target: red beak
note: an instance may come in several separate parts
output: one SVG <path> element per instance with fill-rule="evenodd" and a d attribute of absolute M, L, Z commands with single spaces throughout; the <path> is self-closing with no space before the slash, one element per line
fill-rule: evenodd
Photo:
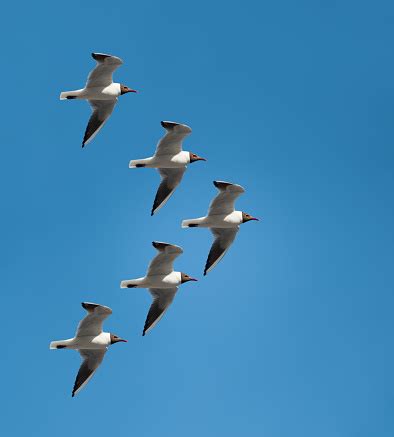
<path fill-rule="evenodd" d="M 190 278 L 189 281 L 198 281 L 198 279 L 194 278 Z"/>
<path fill-rule="evenodd" d="M 132 92 L 137 93 L 137 90 L 136 90 L 129 88 L 128 87 L 127 92 Z"/>
<path fill-rule="evenodd" d="M 121 339 L 117 341 L 121 342 L 128 342 L 128 341 L 124 339 Z"/>
<path fill-rule="evenodd" d="M 253 217 L 250 219 L 248 220 L 260 221 L 258 218 Z"/>
<path fill-rule="evenodd" d="M 197 160 L 206 161 L 208 160 L 202 157 L 198 157 Z"/>

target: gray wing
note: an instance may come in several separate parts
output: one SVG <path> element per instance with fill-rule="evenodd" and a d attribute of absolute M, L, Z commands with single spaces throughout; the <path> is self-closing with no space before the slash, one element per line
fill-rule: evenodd
<path fill-rule="evenodd" d="M 160 275 L 165 275 L 170 274 L 173 270 L 173 262 L 179 255 L 183 253 L 183 249 L 181 247 L 161 242 L 152 242 L 152 244 L 160 253 L 154 257 L 150 263 L 148 267 L 147 276 Z"/>
<path fill-rule="evenodd" d="M 160 209 L 166 203 L 180 183 L 186 170 L 186 166 L 181 168 L 162 168 L 158 169 L 162 179 L 156 194 L 151 212 L 151 216 Z"/>
<path fill-rule="evenodd" d="M 210 228 L 215 238 L 210 250 L 206 263 L 204 271 L 205 276 L 223 257 L 231 245 L 234 240 L 239 229 L 239 227 L 234 228 Z"/>
<path fill-rule="evenodd" d="M 87 80 L 86 87 L 103 87 L 111 85 L 114 82 L 112 77 L 113 73 L 119 66 L 123 64 L 123 61 L 118 57 L 105 54 L 97 53 L 92 53 L 92 57 L 97 61 L 96 67 L 90 72 Z"/>
<path fill-rule="evenodd" d="M 83 147 L 91 141 L 96 135 L 103 126 L 109 117 L 112 113 L 115 106 L 117 102 L 117 98 L 112 100 L 89 100 L 89 104 L 91 105 L 93 111 L 88 123 L 83 139 L 82 146 Z"/>
<path fill-rule="evenodd" d="M 94 350 L 80 349 L 79 352 L 83 361 L 78 372 L 74 385 L 72 393 L 73 398 L 90 380 L 101 363 L 107 350 L 107 349 Z"/>
<path fill-rule="evenodd" d="M 81 320 L 77 328 L 76 337 L 87 336 L 96 336 L 102 333 L 103 329 L 102 330 L 104 320 L 110 315 L 112 314 L 112 310 L 108 307 L 92 303 L 83 302 L 82 307 L 87 310 L 88 314 L 85 318 Z"/>
<path fill-rule="evenodd" d="M 209 207 L 208 215 L 228 215 L 234 211 L 234 207 L 235 201 L 241 194 L 245 192 L 244 188 L 239 185 L 226 182 L 218 181 L 213 181 L 214 185 L 219 189 L 219 193 L 212 201 Z"/>
<path fill-rule="evenodd" d="M 153 301 L 149 310 L 145 323 L 143 331 L 143 336 L 153 328 L 157 324 L 171 304 L 173 300 L 178 289 L 179 288 L 175 287 L 170 289 L 149 289 L 150 292 L 153 298 Z"/>
<path fill-rule="evenodd" d="M 166 121 L 162 121 L 161 124 L 166 130 L 168 132 L 161 139 L 157 145 L 156 149 L 155 156 L 164 155 L 174 155 L 182 151 L 182 143 L 185 137 L 189 135 L 192 131 L 190 127 L 186 125 L 173 122 Z"/>

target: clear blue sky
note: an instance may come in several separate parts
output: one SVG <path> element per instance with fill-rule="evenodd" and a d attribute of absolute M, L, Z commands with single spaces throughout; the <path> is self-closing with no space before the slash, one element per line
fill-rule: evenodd
<path fill-rule="evenodd" d="M 0 138 L 2 147 L 1 282 L 2 298 L 1 427 L 7 436 L 93 436 L 228 437 L 388 437 L 393 435 L 393 233 L 394 5 L 388 1 L 279 1 L 211 2 L 157 1 L 112 3 L 99 1 L 8 3 L 2 6 L 2 123 Z M 90 111 L 86 102 L 58 101 L 60 91 L 82 87 L 93 64 L 92 50 L 120 55 L 125 62 L 114 78 L 141 92 L 123 96 L 110 121 L 84 151 L 79 147 Z M 236 206 L 264 220 L 243 225 L 231 251 L 205 279 L 201 274 L 212 239 L 208 230 L 180 228 L 181 219 L 203 215 L 215 191 L 213 179 L 230 180 L 247 188 Z M 129 159 L 149 157 L 162 133 L 160 119 L 185 122 L 194 129 L 184 146 L 209 160 L 190 166 L 176 194 L 155 217 L 149 215 L 159 177 L 154 170 L 128 170 Z M 151 240 L 169 241 L 185 248 L 175 267 L 202 280 L 184 285 L 166 316 L 144 339 L 141 334 L 151 296 L 144 290 L 119 290 L 119 280 L 142 275 L 154 252 Z M 49 341 L 70 337 L 84 314 L 80 301 L 101 302 L 114 310 L 105 328 L 129 340 L 128 344 L 114 345 L 89 385 L 73 400 L 70 391 L 81 359 L 74 351 L 49 351 Z"/>

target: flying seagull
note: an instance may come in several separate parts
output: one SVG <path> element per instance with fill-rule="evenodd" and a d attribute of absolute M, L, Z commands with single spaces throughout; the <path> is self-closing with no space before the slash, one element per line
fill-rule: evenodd
<path fill-rule="evenodd" d="M 137 91 L 121 84 L 113 82 L 112 74 L 123 62 L 120 58 L 111 55 L 99 53 L 92 53 L 92 57 L 97 61 L 97 65 L 90 73 L 86 84 L 84 88 L 79 90 L 62 92 L 60 95 L 60 100 L 69 99 L 84 99 L 88 101 L 92 109 L 92 114 L 90 118 L 83 138 L 82 147 L 91 141 L 103 126 L 111 114 L 118 100 L 118 96 L 128 93 Z"/>
<path fill-rule="evenodd" d="M 178 290 L 178 286 L 189 281 L 198 281 L 184 273 L 174 271 L 173 266 L 174 261 L 183 251 L 181 247 L 161 242 L 152 242 L 152 244 L 159 252 L 152 260 L 148 267 L 148 271 L 144 277 L 136 279 L 121 281 L 120 288 L 148 288 L 152 296 L 153 300 L 147 316 L 143 331 L 143 336 L 157 324 L 171 304 Z"/>
<path fill-rule="evenodd" d="M 214 241 L 211 248 L 205 265 L 204 276 L 222 259 L 236 237 L 240 224 L 253 220 L 259 221 L 258 219 L 244 212 L 235 210 L 234 204 L 236 199 L 245 192 L 244 188 L 239 185 L 221 181 L 213 181 L 214 185 L 218 188 L 219 193 L 210 204 L 207 216 L 195 219 L 186 220 L 182 221 L 182 228 L 193 227 L 206 227 L 210 229 L 214 237 Z"/>
<path fill-rule="evenodd" d="M 108 307 L 93 303 L 83 302 L 82 306 L 88 313 L 85 318 L 80 321 L 75 337 L 67 340 L 54 341 L 50 343 L 50 349 L 73 349 L 79 351 L 83 361 L 78 372 L 72 392 L 72 398 L 88 383 L 101 363 L 109 346 L 118 342 L 128 342 L 112 333 L 103 332 L 102 328 L 103 322 L 108 316 L 112 314 L 112 310 Z"/>
<path fill-rule="evenodd" d="M 153 156 L 145 159 L 133 160 L 129 162 L 129 168 L 157 168 L 162 180 L 156 194 L 151 212 L 151 216 L 162 207 L 171 196 L 181 181 L 188 164 L 198 161 L 205 161 L 207 160 L 191 152 L 182 150 L 182 142 L 192 131 L 190 127 L 186 125 L 168 121 L 161 121 L 162 127 L 166 129 L 167 133 L 162 137 L 157 145 L 155 153 Z"/>

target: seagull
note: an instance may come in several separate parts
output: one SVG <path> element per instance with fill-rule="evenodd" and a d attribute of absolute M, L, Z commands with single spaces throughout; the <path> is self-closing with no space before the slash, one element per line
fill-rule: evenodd
<path fill-rule="evenodd" d="M 109 346 L 118 342 L 128 342 L 114 334 L 102 331 L 103 322 L 108 316 L 112 314 L 112 310 L 108 307 L 93 303 L 83 302 L 82 306 L 88 313 L 85 318 L 81 320 L 77 328 L 75 337 L 67 340 L 53 341 L 50 344 L 50 349 L 73 349 L 79 351 L 83 361 L 78 372 L 72 392 L 72 398 L 88 383 L 101 363 Z"/>
<path fill-rule="evenodd" d="M 155 153 L 153 156 L 145 159 L 133 160 L 129 162 L 129 168 L 157 168 L 161 177 L 161 182 L 156 194 L 151 212 L 151 216 L 163 206 L 171 196 L 181 181 L 188 164 L 198 161 L 205 161 L 207 160 L 191 152 L 182 150 L 182 142 L 192 131 L 190 127 L 186 125 L 169 121 L 161 121 L 162 127 L 166 129 L 167 133 L 161 138 L 157 145 Z"/>
<path fill-rule="evenodd" d="M 146 319 L 143 331 L 143 336 L 153 328 L 157 324 L 171 304 L 178 290 L 178 286 L 189 281 L 198 281 L 183 272 L 177 272 L 173 270 L 173 262 L 183 251 L 181 247 L 167 243 L 154 241 L 152 244 L 159 252 L 152 260 L 148 267 L 148 271 L 144 277 L 136 279 L 121 281 L 120 288 L 148 288 L 152 296 L 153 300 Z"/>
<path fill-rule="evenodd" d="M 234 204 L 236 199 L 245 192 L 244 188 L 239 185 L 222 181 L 214 181 L 213 183 L 220 192 L 212 201 L 209 207 L 208 216 L 204 217 L 182 221 L 182 228 L 193 227 L 206 227 L 210 229 L 214 237 L 214 241 L 210 250 L 206 263 L 204 271 L 204 275 L 214 268 L 223 257 L 236 237 L 240 224 L 253 220 L 257 221 L 260 220 L 244 212 L 235 210 Z"/>
<path fill-rule="evenodd" d="M 91 53 L 92 57 L 97 61 L 97 65 L 89 74 L 85 88 L 79 90 L 62 92 L 60 95 L 60 100 L 69 99 L 87 99 L 92 109 L 92 114 L 90 118 L 83 138 L 82 147 L 91 141 L 99 131 L 110 116 L 118 100 L 118 96 L 128 93 L 137 91 L 119 83 L 114 83 L 112 77 L 113 72 L 124 62 L 119 58 L 111 55 L 99 53 Z"/>

